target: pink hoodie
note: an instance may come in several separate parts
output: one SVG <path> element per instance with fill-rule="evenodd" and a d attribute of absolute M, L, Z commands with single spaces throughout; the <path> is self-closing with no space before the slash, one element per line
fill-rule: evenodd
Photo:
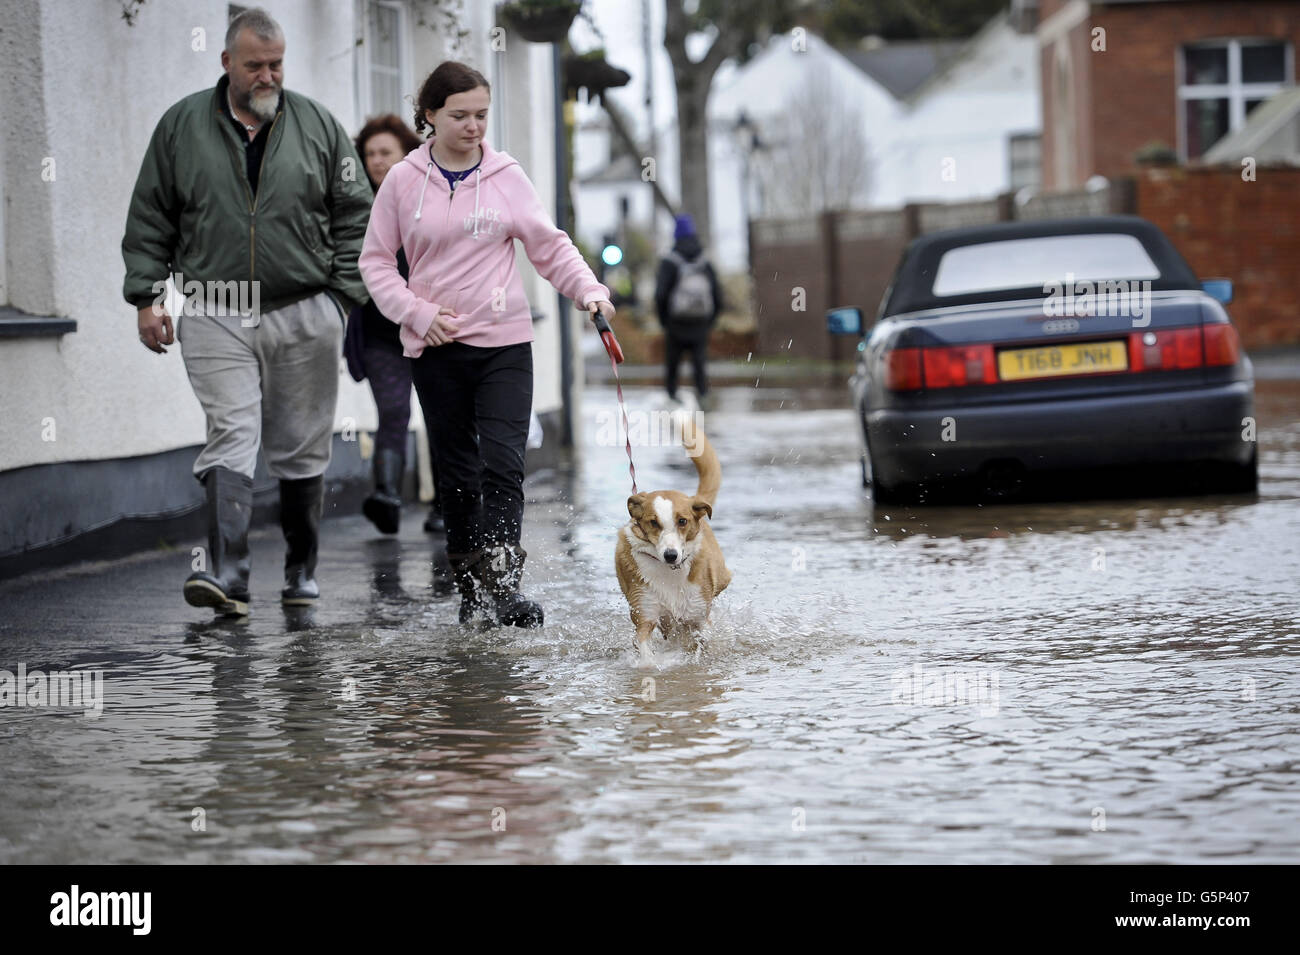
<path fill-rule="evenodd" d="M 522 240 L 526 254 L 541 276 L 581 307 L 610 297 L 609 290 L 598 281 L 566 233 L 556 227 L 518 161 L 481 141 L 483 159 L 474 173 L 459 184 L 454 194 L 431 158 L 431 140 L 411 151 L 387 173 L 375 198 L 359 262 L 362 278 L 380 312 L 401 326 L 399 335 L 407 357 L 418 358 L 426 346 L 424 337 L 442 305 L 454 309 L 459 323 L 453 340 L 482 348 L 533 341 L 531 313 L 515 263 L 514 237 Z M 395 255 L 403 247 L 409 266 L 409 288 L 398 272 Z"/>

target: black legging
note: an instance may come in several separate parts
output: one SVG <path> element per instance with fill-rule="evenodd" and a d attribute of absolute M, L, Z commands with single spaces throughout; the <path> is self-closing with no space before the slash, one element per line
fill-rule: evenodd
<path fill-rule="evenodd" d="M 395 346 L 385 341 L 366 338 L 363 350 L 363 358 L 366 374 L 378 412 L 378 426 L 375 436 L 375 450 L 394 449 L 405 456 L 411 403 L 410 393 L 412 378 L 411 361 L 404 357 L 400 345 Z"/>
<path fill-rule="evenodd" d="M 523 488 L 524 462 L 532 399 L 533 372 L 531 342 L 487 348 L 452 342 L 439 346 L 426 346 L 419 359 L 412 360 L 413 378 L 428 429 L 439 451 L 438 496 L 442 500 L 449 554 L 467 554 L 483 546 L 519 544 L 524 501 Z"/>

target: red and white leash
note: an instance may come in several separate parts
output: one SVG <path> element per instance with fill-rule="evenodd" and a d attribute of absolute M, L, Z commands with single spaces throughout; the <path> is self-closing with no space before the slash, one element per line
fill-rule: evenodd
<path fill-rule="evenodd" d="M 630 441 L 629 424 L 617 366 L 624 361 L 623 353 L 612 330 L 604 316 L 598 311 L 591 316 L 593 321 L 611 361 L 611 366 L 614 372 L 618 400 L 622 416 L 633 494 L 638 494 Z"/>

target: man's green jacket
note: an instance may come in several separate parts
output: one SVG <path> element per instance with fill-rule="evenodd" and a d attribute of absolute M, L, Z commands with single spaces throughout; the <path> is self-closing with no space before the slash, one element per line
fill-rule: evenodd
<path fill-rule="evenodd" d="M 256 195 L 252 193 L 246 167 L 245 148 L 229 116 L 226 92 L 229 78 L 223 75 L 215 88 L 190 95 L 169 108 L 156 127 L 143 160 L 131 201 L 122 249 L 126 268 L 123 297 L 137 308 L 163 301 L 157 284 L 176 272 L 178 282 L 255 282 L 262 313 L 327 289 L 336 296 L 344 312 L 369 299 L 357 263 L 367 225 L 373 194 L 360 159 L 344 129 L 324 107 L 305 96 L 284 90 L 264 151 Z M 244 300 L 254 295 L 250 284 Z"/>

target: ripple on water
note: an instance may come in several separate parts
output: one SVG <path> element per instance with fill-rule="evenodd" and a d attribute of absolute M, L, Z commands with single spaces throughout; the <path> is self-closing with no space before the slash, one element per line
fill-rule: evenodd
<path fill-rule="evenodd" d="M 746 411 L 742 395 L 729 395 L 708 427 L 725 467 L 714 527 L 736 579 L 718 603 L 703 652 L 655 639 L 659 669 L 638 668 L 627 611 L 612 574 L 613 543 L 629 488 L 622 447 L 589 445 L 571 487 L 532 486 L 531 514 L 555 522 L 562 544 L 537 551 L 524 580 L 548 610 L 546 628 L 465 633 L 454 624 L 454 600 L 426 600 L 427 552 L 388 553 L 373 618 L 284 631 L 262 616 L 243 628 L 179 627 L 145 645 L 114 645 L 89 626 L 77 647 L 24 634 L 9 646 L 29 659 L 105 666 L 111 703 L 100 718 L 0 710 L 0 756 L 10 783 L 0 804 L 0 862 L 95 860 L 108 862 L 751 861 L 1074 863 L 1294 862 L 1298 856 L 1296 567 L 1300 565 L 1300 435 L 1288 397 L 1261 409 L 1264 486 L 1257 501 L 1216 497 L 875 511 L 858 489 L 854 416 L 843 409 Z M 640 487 L 693 488 L 693 471 L 678 448 L 638 449 Z M 609 398 L 592 388 L 587 415 Z"/>

